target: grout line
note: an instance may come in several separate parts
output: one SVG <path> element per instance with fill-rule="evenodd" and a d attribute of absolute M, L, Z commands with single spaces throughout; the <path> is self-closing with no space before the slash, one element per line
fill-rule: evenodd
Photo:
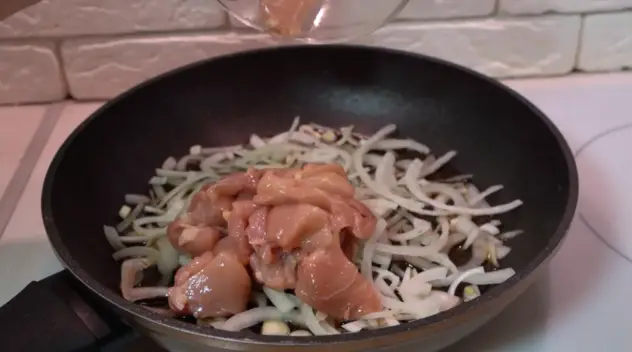
<path fill-rule="evenodd" d="M 9 222 L 30 179 L 32 173 L 63 111 L 66 104 L 65 102 L 51 104 L 46 110 L 37 129 L 33 135 L 18 166 L 13 175 L 4 193 L 0 198 L 0 238 L 1 238 Z"/>

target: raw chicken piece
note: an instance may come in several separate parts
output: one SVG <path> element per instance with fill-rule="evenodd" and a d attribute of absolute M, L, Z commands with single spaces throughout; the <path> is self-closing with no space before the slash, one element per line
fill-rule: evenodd
<path fill-rule="evenodd" d="M 379 297 L 372 284 L 359 273 L 355 265 L 349 260 L 338 246 L 331 246 L 316 251 L 302 261 L 298 270 L 298 279 L 295 292 L 300 299 L 312 307 L 332 317 L 343 320 L 353 320 L 358 319 L 370 313 L 382 311 L 382 305 Z"/>
<path fill-rule="evenodd" d="M 206 226 L 194 226 L 186 222 L 186 218 L 182 218 L 176 220 L 169 225 L 167 229 L 168 238 L 172 246 L 180 252 L 188 254 L 195 257 L 212 250 L 220 239 L 221 235 L 217 228 Z"/>
<path fill-rule="evenodd" d="M 302 34 L 311 29 L 323 4 L 323 0 L 262 0 L 259 2 L 260 12 L 266 25 L 271 29 L 284 36 L 293 36 Z"/>
<path fill-rule="evenodd" d="M 206 185 L 194 195 L 189 206 L 185 219 L 191 224 L 202 224 L 223 225 L 225 221 L 223 217 L 223 212 L 230 210 L 232 205 L 233 197 L 219 197 L 215 194 L 213 200 L 209 195 L 209 191 L 212 185 Z"/>
<path fill-rule="evenodd" d="M 266 224 L 269 208 L 265 206 L 261 206 L 261 207 L 252 212 L 247 219 L 248 221 L 248 225 L 245 231 L 248 242 L 251 246 L 255 247 L 262 246 L 267 244 L 266 239 Z"/>
<path fill-rule="evenodd" d="M 287 204 L 273 207 L 268 213 L 265 234 L 267 243 L 272 243 L 286 251 L 290 251 L 300 247 L 306 242 L 310 243 L 309 247 L 321 247 L 330 245 L 333 240 L 333 236 L 329 227 L 329 214 L 320 208 L 309 204 Z"/>
<path fill-rule="evenodd" d="M 194 196 L 188 210 L 191 224 L 197 225 L 202 224 L 216 226 L 225 225 L 226 221 L 224 214 L 232 209 L 234 201 L 241 195 L 253 195 L 256 191 L 257 185 L 261 176 L 261 171 L 253 169 L 251 169 L 246 172 L 233 174 L 222 179 L 213 184 L 206 186 Z"/>
<path fill-rule="evenodd" d="M 377 220 L 368 207 L 354 198 L 349 198 L 342 201 L 332 201 L 331 206 L 332 224 L 334 232 L 340 232 L 346 229 L 348 230 L 359 239 L 367 239 L 374 233 Z"/>
<path fill-rule="evenodd" d="M 367 207 L 362 203 L 354 198 L 354 189 L 347 179 L 340 175 L 345 173 L 340 165 L 332 164 L 314 165 L 310 164 L 306 166 L 299 172 L 287 175 L 267 171 L 262 177 L 257 188 L 257 193 L 252 200 L 258 204 L 277 206 L 296 203 L 313 205 L 331 213 L 332 217 L 333 231 L 337 233 L 348 227 L 357 238 L 366 239 L 373 233 L 376 223 L 376 219 Z"/>
<path fill-rule="evenodd" d="M 247 241 L 243 232 L 249 212 L 254 211 L 255 204 L 248 200 L 235 200 L 239 198 L 252 198 L 262 172 L 253 169 L 246 172 L 231 175 L 213 184 L 205 186 L 193 197 L 186 214 L 170 224 L 167 231 L 170 242 L 178 251 L 194 256 L 198 256 L 207 251 L 212 251 L 221 237 L 218 226 L 224 226 L 228 222 L 229 234 L 231 229 L 242 252 L 246 252 L 245 256 L 249 256 Z M 232 212 L 236 214 L 230 222 Z M 236 211 L 232 211 L 234 207 Z"/>
<path fill-rule="evenodd" d="M 197 318 L 203 318 L 229 316 L 242 312 L 246 309 L 251 290 L 251 280 L 247 271 L 234 255 L 223 253 L 216 256 L 208 254 L 201 258 L 180 269 L 177 274 L 179 284 L 169 289 L 169 303 L 172 310 L 185 314 L 191 314 Z"/>
<path fill-rule="evenodd" d="M 336 174 L 345 178 L 346 180 L 347 175 L 344 169 L 341 165 L 336 163 L 323 164 L 319 164 L 313 163 L 315 164 L 307 164 L 303 167 L 302 171 L 303 177 L 309 177 L 321 174 L 330 173 Z"/>
<path fill-rule="evenodd" d="M 174 286 L 179 286 L 184 285 L 189 278 L 200 271 L 209 263 L 216 257 L 212 252 L 207 252 L 192 259 L 187 265 L 180 268 L 176 273 L 174 279 Z"/>
<path fill-rule="evenodd" d="M 228 219 L 228 238 L 232 238 L 229 240 L 225 240 L 223 245 L 232 247 L 233 252 L 240 258 L 240 261 L 248 262 L 248 258 L 252 252 L 252 248 L 249 242 L 248 232 L 249 224 L 249 219 L 253 217 L 255 213 L 266 210 L 257 208 L 259 207 L 250 200 L 235 200 L 231 213 L 225 213 L 225 215 Z"/>
<path fill-rule="evenodd" d="M 287 253 L 283 252 L 277 252 L 272 263 L 265 263 L 261 256 L 253 254 L 250 259 L 250 265 L 257 281 L 270 288 L 278 290 L 292 289 L 295 287 L 297 280 L 296 274 L 298 265 L 302 257 L 300 252 Z"/>
<path fill-rule="evenodd" d="M 314 188 L 301 187 L 299 180 L 295 177 L 283 177 L 271 172 L 263 176 L 258 186 L 257 193 L 253 199 L 258 204 L 274 206 L 278 205 L 294 203 L 306 203 L 314 205 L 329 211 L 330 209 L 330 197 L 325 191 Z"/>
<path fill-rule="evenodd" d="M 222 253 L 230 254 L 235 256 L 240 263 L 247 266 L 250 257 L 251 249 L 249 249 L 246 253 L 234 238 L 230 236 L 226 236 L 217 242 L 216 246 L 213 249 L 213 254 L 218 255 Z"/>

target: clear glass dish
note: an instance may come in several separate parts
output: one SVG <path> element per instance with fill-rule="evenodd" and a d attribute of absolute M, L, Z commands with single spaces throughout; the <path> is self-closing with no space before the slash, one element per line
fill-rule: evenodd
<path fill-rule="evenodd" d="M 281 38 L 310 43 L 328 43 L 348 41 L 370 34 L 381 27 L 398 14 L 408 2 L 408 0 L 217 0 L 226 10 L 232 16 L 247 26 L 255 29 Z M 288 26 L 275 26 L 278 21 L 265 10 L 276 7 L 276 12 L 279 8 L 283 10 L 296 5 L 298 3 L 303 3 L 302 15 L 294 15 L 292 30 L 288 30 Z"/>

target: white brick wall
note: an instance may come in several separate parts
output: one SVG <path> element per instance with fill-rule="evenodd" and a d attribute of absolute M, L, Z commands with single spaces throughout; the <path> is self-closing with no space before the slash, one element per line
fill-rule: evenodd
<path fill-rule="evenodd" d="M 0 38 L 43 36 L 70 37 L 80 35 L 119 34 L 153 31 L 186 30 L 196 29 L 203 30 L 215 28 L 224 24 L 227 17 L 215 2 L 208 0 L 44 0 L 37 5 L 13 16 L 0 24 Z"/>
<path fill-rule="evenodd" d="M 107 99 L 155 75 L 200 59 L 275 44 L 267 36 L 252 33 L 230 20 L 212 0 L 44 0 L 37 5 L 0 22 L 0 104 L 49 101 L 62 99 L 68 95 L 78 99 Z M 632 67 L 632 0 L 412 0 L 392 25 L 356 42 L 408 50 L 450 60 L 495 77 L 537 76 L 566 74 L 574 70 L 589 71 L 611 71 Z"/>
<path fill-rule="evenodd" d="M 632 8 L 632 0 L 500 0 L 499 9 L 503 12 L 511 14 L 539 14 L 548 12 L 571 13 L 576 13 L 598 11 L 612 11 Z"/>
<path fill-rule="evenodd" d="M 578 59 L 578 69 L 585 71 L 606 71 L 615 68 L 632 68 L 632 11 L 612 14 L 598 14 L 587 16 L 584 21 L 582 37 L 583 39 L 580 53 Z"/>
<path fill-rule="evenodd" d="M 109 98 L 145 80 L 174 68 L 202 59 L 229 53 L 239 50 L 246 50 L 264 46 L 271 43 L 266 35 L 241 35 L 233 33 L 224 33 L 211 35 L 184 35 L 141 37 L 133 37 L 120 39 L 72 40 L 63 43 L 61 48 L 70 94 L 77 99 Z"/>
<path fill-rule="evenodd" d="M 0 44 L 0 104 L 9 104 L 35 102 L 48 102 L 63 99 L 67 94 L 61 77 L 60 64 L 54 50 L 54 46 L 49 43 L 31 43 L 29 44 Z"/>
<path fill-rule="evenodd" d="M 379 31 L 373 36 L 375 44 L 426 54 L 450 60 L 496 77 L 563 74 L 570 72 L 574 67 L 581 22 L 579 16 L 545 16 L 541 17 L 513 19 L 493 19 L 430 23 L 424 24 L 405 24 L 393 25 Z"/>
<path fill-rule="evenodd" d="M 492 14 L 495 8 L 496 0 L 411 0 L 398 17 L 404 19 L 442 19 L 485 16 Z"/>

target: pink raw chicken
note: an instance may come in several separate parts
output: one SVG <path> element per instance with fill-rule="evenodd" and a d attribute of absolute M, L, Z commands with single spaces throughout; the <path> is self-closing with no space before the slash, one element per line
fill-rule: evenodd
<path fill-rule="evenodd" d="M 211 185 L 206 186 L 194 195 L 186 215 L 171 223 L 167 231 L 170 243 L 181 252 L 194 256 L 200 255 L 207 251 L 212 251 L 221 237 L 219 228 L 226 225 L 227 220 L 223 214 L 229 213 L 236 203 L 236 198 L 251 198 L 255 192 L 261 173 L 255 169 L 250 171 L 231 175 Z M 241 224 L 231 224 L 237 228 Z M 240 251 L 246 251 L 241 245 Z"/>
<path fill-rule="evenodd" d="M 251 280 L 248 273 L 242 264 L 233 255 L 222 253 L 216 256 L 209 252 L 193 261 L 188 265 L 181 268 L 176 275 L 175 286 L 170 289 L 169 294 L 170 307 L 175 311 L 193 315 L 197 318 L 228 316 L 236 314 L 245 310 L 251 293 Z"/>
<path fill-rule="evenodd" d="M 365 279 L 350 260 L 354 256 L 356 240 L 371 237 L 377 220 L 365 205 L 354 198 L 355 191 L 341 166 L 336 164 L 310 164 L 301 169 L 274 169 L 263 171 L 254 170 L 229 176 L 205 188 L 195 195 L 186 215 L 170 224 L 168 233 L 170 241 L 179 251 L 199 257 L 177 272 L 175 286 L 169 291 L 170 305 L 177 312 L 193 314 L 197 317 L 226 316 L 244 311 L 250 292 L 250 278 L 244 266 L 250 265 L 254 278 L 265 286 L 280 290 L 295 289 L 297 296 L 313 307 L 335 318 L 344 320 L 357 318 L 382 309 L 379 298 L 370 281 Z M 221 239 L 220 229 L 227 229 L 227 235 Z"/>
<path fill-rule="evenodd" d="M 344 320 L 357 319 L 367 314 L 382 311 L 382 305 L 379 297 L 371 283 L 360 274 L 354 264 L 350 262 L 338 246 L 319 249 L 302 261 L 298 271 L 298 280 L 295 292 L 298 298 L 312 307 L 331 316 Z"/>

